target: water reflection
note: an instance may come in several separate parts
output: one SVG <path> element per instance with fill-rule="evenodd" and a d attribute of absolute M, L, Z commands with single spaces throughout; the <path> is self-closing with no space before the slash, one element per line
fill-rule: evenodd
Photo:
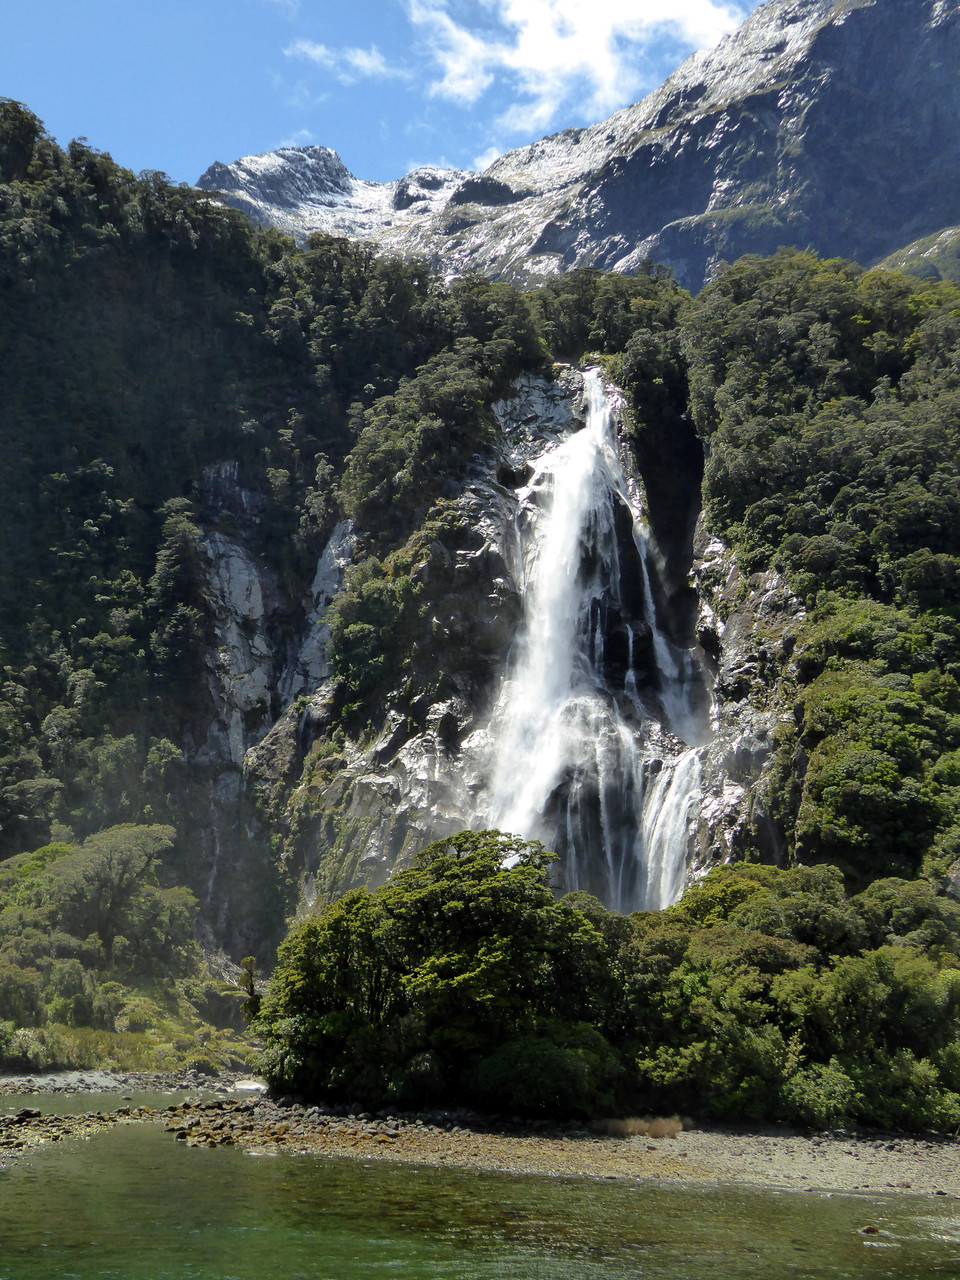
<path fill-rule="evenodd" d="M 867 1198 L 521 1177 L 309 1157 L 253 1158 L 232 1150 L 186 1149 L 158 1126 L 132 1125 L 38 1152 L 0 1173 L 0 1280 L 120 1279 L 129 1280 L 344 1280 L 387 1274 L 426 1280 L 442 1277 L 476 1280 L 508 1276 L 529 1280 L 619 1280 L 634 1277 L 669 1280 L 750 1280 L 770 1276 L 916 1278 L 960 1274 L 958 1204 L 913 1197 Z"/>

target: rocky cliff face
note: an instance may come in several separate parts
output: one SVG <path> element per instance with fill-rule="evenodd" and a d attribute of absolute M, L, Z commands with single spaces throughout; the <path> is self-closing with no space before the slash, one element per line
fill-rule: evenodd
<path fill-rule="evenodd" d="M 198 862 L 193 874 L 212 930 L 210 940 L 238 954 L 257 951 L 281 938 L 285 906 L 269 827 L 299 777 L 303 756 L 299 740 L 288 731 L 297 723 L 296 712 L 321 698 L 328 677 L 326 610 L 341 585 L 353 552 L 354 539 L 348 521 L 336 525 L 319 559 L 311 589 L 304 598 L 291 599 L 272 563 L 256 551 L 256 531 L 265 505 L 263 496 L 239 484 L 237 463 L 227 462 L 205 471 L 200 487 L 200 513 L 206 529 L 200 545 L 214 642 L 206 652 L 206 684 L 213 710 L 203 738 L 188 749 L 189 763 L 207 779 L 208 807 L 192 837 Z"/>
<path fill-rule="evenodd" d="M 443 697 L 420 696 L 409 708 L 397 689 L 373 739 L 332 745 L 327 733 L 332 716 L 331 688 L 321 681 L 306 700 L 289 708 L 273 732 L 246 756 L 247 785 L 274 797 L 287 863 L 300 882 L 300 907 L 308 907 L 318 894 L 336 894 L 357 883 L 379 884 L 424 844 L 477 822 L 483 781 L 483 757 L 474 736 L 489 717 L 491 694 L 506 664 L 519 620 L 522 568 L 518 536 L 516 488 L 523 483 L 530 457 L 577 423 L 581 411 L 578 376 L 570 373 L 557 380 L 525 377 L 517 384 L 516 395 L 493 407 L 502 431 L 500 448 L 475 463 L 446 522 L 451 534 L 429 544 L 413 573 L 430 600 L 424 643 L 415 661 L 434 668 L 433 681 L 442 669 L 453 692 Z M 289 790 L 281 784 L 284 773 L 290 779 L 291 767 L 303 770 Z"/>
<path fill-rule="evenodd" d="M 793 718 L 787 698 L 791 685 L 791 656 L 805 610 L 780 575 L 773 570 L 744 579 L 729 550 L 718 540 L 699 527 L 692 570 L 700 595 L 697 638 L 708 658 L 713 680 L 713 737 L 703 750 L 702 791 L 697 824 L 692 840 L 690 874 L 756 850 L 767 862 L 782 863 L 784 853 L 784 834 L 777 822 L 775 755 L 778 725 Z"/>
<path fill-rule="evenodd" d="M 281 911 L 277 878 L 296 884 L 300 909 L 358 883 L 379 884 L 426 843 L 468 825 L 483 825 L 490 764 L 491 716 L 520 628 L 525 566 L 521 531 L 537 498 L 528 485 L 536 459 L 563 437 L 582 428 L 585 411 L 582 377 L 570 369 L 555 379 L 526 375 L 494 410 L 501 429 L 498 447 L 477 460 L 445 520 L 445 533 L 427 544 L 413 574 L 429 603 L 416 655 L 425 691 L 411 702 L 401 689 L 410 672 L 401 672 L 374 732 L 357 741 L 336 732 L 335 687 L 327 663 L 325 613 L 354 551 L 349 524 L 338 525 L 323 552 L 309 600 L 286 602 L 270 570 L 246 549 L 243 518 L 235 519 L 236 537 L 210 533 L 204 545 L 219 644 L 210 652 L 209 679 L 218 714 L 200 754 L 219 774 L 214 791 L 209 899 L 221 938 L 249 949 L 259 921 Z M 710 729 L 683 743 L 668 727 L 661 710 L 636 725 L 643 775 L 650 790 L 682 765 L 692 787 L 678 822 L 681 875 L 688 879 L 750 847 L 777 861 L 782 849 L 772 802 L 774 747 L 778 720 L 790 710 L 779 705 L 801 607 L 775 573 L 743 582 L 723 545 L 691 530 L 669 530 L 676 544 L 690 547 L 701 614 L 676 622 L 675 639 L 689 654 L 692 703 L 710 718 Z M 615 637 L 609 641 L 611 691 L 633 685 L 645 706 L 664 704 L 655 646 L 643 621 L 632 624 L 631 676 L 617 668 Z M 620 555 L 641 615 L 643 590 L 652 590 L 661 619 L 672 609 L 670 575 L 657 573 L 645 583 L 627 520 Z M 256 499 L 237 488 L 227 469 L 207 479 L 222 503 L 253 517 Z M 652 514 L 644 495 L 644 477 L 623 452 L 634 508 Z M 442 670 L 447 678 L 443 694 L 429 694 Z M 560 863 L 559 883 L 569 883 L 570 869 Z M 695 490 L 700 474 L 695 467 L 688 480 Z"/>
<path fill-rule="evenodd" d="M 960 9 L 941 0 L 770 0 L 714 50 L 693 55 L 654 94 L 591 128 L 566 130 L 500 157 L 480 176 L 445 170 L 418 170 L 392 184 L 365 183 L 352 177 L 334 153 L 322 148 L 289 149 L 210 168 L 197 185 L 300 237 L 314 229 L 370 239 L 396 252 L 423 254 L 450 272 L 478 271 L 522 282 L 583 265 L 630 272 L 648 257 L 672 267 L 683 285 L 696 290 L 721 261 L 791 243 L 872 264 L 904 245 L 960 221 L 960 81 Z"/>

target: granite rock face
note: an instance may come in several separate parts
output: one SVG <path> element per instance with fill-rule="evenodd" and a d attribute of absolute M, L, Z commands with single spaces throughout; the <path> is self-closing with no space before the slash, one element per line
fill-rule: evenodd
<path fill-rule="evenodd" d="M 703 651 L 713 659 L 713 737 L 702 753 L 702 793 L 690 872 L 691 876 L 748 853 L 775 864 L 785 859 L 785 837 L 776 820 L 776 748 L 778 723 L 792 719 L 787 695 L 792 685 L 791 661 L 797 634 L 805 615 L 803 606 L 780 575 L 772 570 L 744 579 L 729 548 L 699 528 L 693 570 L 701 598 L 696 634 Z"/>
<path fill-rule="evenodd" d="M 362 742 L 347 741 L 336 754 L 301 753 L 300 775 L 286 795 L 281 819 L 290 867 L 300 879 L 300 910 L 309 909 L 318 892 L 328 897 L 358 883 L 378 885 L 428 843 L 474 824 L 483 781 L 481 753 L 471 750 L 470 737 L 482 731 L 493 689 L 503 672 L 520 617 L 523 568 L 517 524 L 518 510 L 514 489 L 522 484 L 530 458 L 576 424 L 580 410 L 580 377 L 570 371 L 556 380 L 528 374 L 518 379 L 512 396 L 493 407 L 502 432 L 498 449 L 476 461 L 456 502 L 456 526 L 462 531 L 456 545 L 431 544 L 412 573 L 430 599 L 425 638 L 415 661 L 427 675 L 444 670 L 448 692 L 434 698 L 425 693 L 409 708 L 388 710 L 375 736 Z M 265 776 L 284 771 L 276 765 L 292 741 L 323 737 L 329 715 L 329 685 L 319 683 L 296 730 L 287 716 L 247 758 L 248 785 L 263 789 Z"/>
<path fill-rule="evenodd" d="M 261 549 L 257 530 L 265 505 L 262 495 L 240 486 L 236 462 L 224 462 L 205 471 L 200 487 L 201 553 L 212 637 L 206 652 L 206 682 L 212 710 L 202 737 L 187 744 L 187 764 L 205 782 L 206 812 L 195 814 L 191 834 L 193 847 L 192 886 L 200 898 L 209 930 L 208 943 L 241 954 L 259 950 L 282 937 L 284 903 L 277 887 L 278 867 L 271 843 L 272 827 L 303 767 L 302 719 L 320 714 L 328 678 L 326 610 L 340 587 L 355 546 L 349 521 L 335 526 L 319 558 L 311 589 L 303 599 L 292 598 L 272 560 Z"/>
<path fill-rule="evenodd" d="M 475 458 L 442 528 L 422 541 L 420 561 L 409 570 L 427 607 L 412 651 L 397 662 L 396 687 L 383 698 L 383 715 L 357 739 L 344 734 L 328 653 L 326 614 L 355 552 L 353 531 L 346 521 L 333 528 L 306 598 L 287 600 L 276 572 L 255 553 L 259 499 L 240 488 L 229 464 L 208 476 L 206 514 L 229 512 L 231 535 L 210 526 L 202 544 L 216 640 L 208 655 L 209 685 L 217 712 L 194 760 L 213 772 L 204 900 L 217 940 L 237 952 L 254 950 L 264 930 L 281 928 L 283 911 L 304 910 L 357 884 L 379 885 L 430 841 L 483 822 L 489 792 L 492 712 L 518 636 L 530 563 L 523 532 L 537 488 L 529 482 L 544 451 L 585 424 L 584 376 L 558 368 L 554 375 L 523 375 L 493 410 L 499 426 L 496 446 Z M 638 466 L 632 452 L 622 445 L 622 465 L 633 508 L 650 520 L 654 545 L 674 540 L 673 569 L 666 557 L 642 590 L 652 592 L 658 624 L 689 657 L 691 697 L 706 730 L 684 740 L 668 730 L 654 643 L 637 631 L 630 661 L 636 688 L 652 712 L 635 726 L 646 786 L 656 795 L 657 779 L 695 773 L 695 792 L 683 797 L 682 880 L 687 883 L 718 863 L 747 854 L 782 861 L 785 843 L 776 818 L 777 727 L 786 716 L 794 636 L 804 616 L 799 602 L 773 571 L 743 581 L 730 552 L 696 523 L 696 501 L 689 501 L 689 529 L 675 527 L 676 504 L 664 508 L 662 528 L 646 495 L 663 480 L 658 465 Z M 700 468 L 685 475 L 693 495 L 699 490 Z"/>
<path fill-rule="evenodd" d="M 397 253 L 425 255 L 447 273 L 472 270 L 522 283 L 584 265 L 631 272 L 648 257 L 673 268 L 680 283 L 695 290 L 725 261 L 747 252 L 770 253 L 781 245 L 811 246 L 825 256 L 844 255 L 870 266 L 908 243 L 960 222 L 960 9 L 944 0 L 769 0 L 713 50 L 692 55 L 654 94 L 587 129 L 568 129 L 501 156 L 482 175 L 423 168 L 393 183 L 368 183 L 354 178 L 328 148 L 291 148 L 209 168 L 197 185 L 302 239 L 312 229 L 369 239 Z"/>
<path fill-rule="evenodd" d="M 240 767 L 249 737 L 265 732 L 270 723 L 274 655 L 265 628 L 273 605 L 275 609 L 279 592 L 270 572 L 256 561 L 241 543 L 216 531 L 205 537 L 201 550 L 207 565 L 207 580 L 217 644 L 208 656 L 208 684 L 217 713 L 200 757 L 202 762 L 219 761 Z"/>

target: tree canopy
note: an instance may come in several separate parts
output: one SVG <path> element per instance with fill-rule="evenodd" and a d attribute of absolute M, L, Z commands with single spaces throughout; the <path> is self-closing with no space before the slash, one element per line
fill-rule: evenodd
<path fill-rule="evenodd" d="M 313 1100 L 347 1100 L 362 1105 L 466 1105 L 510 1114 L 592 1116 L 638 1110 L 676 1110 L 720 1118 L 782 1119 L 818 1126 L 856 1121 L 887 1126 L 949 1128 L 960 1122 L 960 907 L 927 885 L 888 878 L 849 898 L 836 868 L 721 866 L 667 911 L 620 917 L 583 893 L 558 899 L 549 887 L 549 858 L 540 847 L 497 832 L 463 832 L 423 850 L 415 864 L 378 890 L 356 889 L 298 925 L 284 944 L 256 1025 L 265 1042 L 262 1066 L 274 1088 Z"/>

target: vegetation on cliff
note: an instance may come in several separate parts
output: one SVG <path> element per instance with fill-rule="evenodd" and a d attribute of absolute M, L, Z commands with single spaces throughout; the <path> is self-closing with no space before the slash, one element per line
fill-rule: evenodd
<path fill-rule="evenodd" d="M 960 846 L 960 801 L 954 762 L 960 742 L 960 438 L 957 425 L 960 288 L 785 251 L 770 259 L 744 258 L 690 303 L 682 333 L 689 387 L 689 409 L 707 449 L 704 495 L 707 522 L 734 547 L 745 573 L 773 566 L 781 571 L 811 610 L 796 640 L 795 661 L 778 696 L 794 712 L 780 742 L 778 816 L 788 847 L 801 862 L 834 862 L 854 886 L 888 874 L 941 876 L 957 863 Z"/>
<path fill-rule="evenodd" d="M 180 923 L 196 916 L 185 904 L 208 889 L 216 848 L 210 845 L 216 758 L 203 748 L 214 715 L 208 666 L 213 638 L 206 538 L 242 533 L 254 554 L 269 559 L 292 601 L 306 596 L 320 549 L 338 517 L 351 514 L 371 551 L 407 536 L 489 433 L 489 404 L 519 369 L 544 357 L 526 306 L 517 291 L 472 280 L 448 290 L 421 266 L 379 258 L 367 248 L 320 236 L 303 251 L 279 235 L 254 231 L 243 216 L 157 174 L 134 175 L 81 141 L 60 149 L 25 107 L 4 99 L 0 104 L 0 395 L 3 405 L 0 541 L 4 549 L 0 607 L 0 858 L 47 859 L 36 850 L 78 850 L 116 824 L 166 824 L 164 852 L 152 865 L 158 892 L 180 894 Z M 6 985 L 27 995 L 0 1012 L 50 1062 L 74 1053 L 54 1046 L 58 1025 L 97 1031 L 124 1024 L 123 1002 L 134 989 L 152 1007 L 155 1031 L 169 1015 L 199 1021 L 183 982 L 206 982 L 197 954 L 175 975 L 123 968 L 130 955 L 62 944 L 49 898 L 31 954 L 18 952 Z M 264 850 L 247 859 L 264 951 L 282 925 L 282 876 L 262 827 L 253 830 Z M 53 995 L 64 964 L 74 976 L 69 1020 Z M 339 665 L 348 671 L 363 637 L 345 628 Z M 124 988 L 110 1015 L 97 994 L 105 984 Z M 229 466 L 234 500 L 224 502 L 219 475 Z M 26 1049 L 0 1046 L 0 1060 L 19 1061 Z M 133 929 L 125 945 L 136 953 L 142 934 Z M 160 998 L 153 979 L 173 982 Z M 236 820 L 240 842 L 251 824 Z"/>
<path fill-rule="evenodd" d="M 497 443 L 492 405 L 519 372 L 592 354 L 628 392 L 633 412 L 630 445 L 647 480 L 653 523 L 692 529 L 702 474 L 705 523 L 734 549 L 743 576 L 776 567 L 808 608 L 789 653 L 771 667 L 769 703 L 782 713 L 770 806 L 792 868 L 721 869 L 664 916 L 615 917 L 590 901 L 553 898 L 541 850 L 517 848 L 518 866 L 500 869 L 498 836 L 476 836 L 432 851 L 378 894 L 359 889 L 294 932 L 264 1009 L 271 1072 L 284 1086 L 398 1100 L 455 1098 L 516 1111 L 654 1106 L 827 1121 L 956 1124 L 956 908 L 943 892 L 960 865 L 960 379 L 960 287 L 791 252 L 734 262 L 693 300 L 654 266 L 628 277 L 577 270 L 528 293 L 473 277 L 446 285 L 421 264 L 381 258 L 364 246 L 317 235 L 303 248 L 159 174 L 132 175 L 82 141 L 60 149 L 22 105 L 0 99 L 0 544 L 0 1062 L 82 1061 L 127 1037 L 127 1057 L 199 1054 L 188 1024 L 223 1022 L 220 1050 L 230 1052 L 230 1011 L 198 952 L 195 898 L 212 884 L 216 751 L 209 745 L 214 625 L 206 549 L 213 534 L 235 537 L 272 568 L 289 610 L 275 620 L 278 654 L 300 637 L 318 555 L 338 519 L 351 518 L 358 543 L 353 565 L 328 617 L 333 678 L 323 720 L 296 725 L 288 775 L 255 812 L 235 804 L 236 838 L 257 848 L 232 879 L 248 876 L 263 952 L 282 927 L 300 840 L 309 838 L 312 798 L 335 770 L 344 744 L 393 711 L 413 722 L 430 696 L 490 680 L 502 653 L 505 620 L 468 607 L 454 568 L 477 537 L 453 505 L 473 457 Z M 113 916 L 96 913 L 119 851 L 137 850 Z M 690 546 L 667 547 L 667 572 L 683 579 Z"/>
<path fill-rule="evenodd" d="M 956 529 L 960 528 L 955 372 L 960 290 L 794 252 L 734 264 L 696 299 L 646 309 L 634 294 L 625 328 L 593 326 L 603 279 L 563 278 L 552 290 L 580 319 L 566 324 L 565 350 L 579 355 L 590 336 L 631 394 L 640 466 L 686 415 L 705 446 L 705 519 L 735 550 L 743 574 L 778 567 L 809 609 L 767 695 L 782 711 L 773 803 L 793 869 L 742 864 L 717 869 L 665 913 L 617 917 L 574 895 L 558 904 L 547 891 L 541 850 L 529 850 L 520 870 L 502 868 L 497 835 L 461 837 L 426 851 L 419 865 L 376 894 L 358 890 L 293 931 L 263 1010 L 267 1070 L 279 1088 L 386 1103 L 467 1101 L 487 1109 L 544 1113 L 674 1108 L 721 1118 L 765 1117 L 818 1125 L 853 1122 L 900 1127 L 954 1128 L 960 1119 L 957 1058 L 960 907 L 943 891 L 958 865 L 960 706 Z M 536 917 L 523 926 L 532 948 L 522 968 L 498 944 L 511 912 L 492 919 L 470 904 L 525 891 Z M 577 944 L 567 1004 L 556 1004 L 552 922 L 557 911 Z M 524 992 L 518 1012 L 485 959 L 503 958 Z M 354 944 L 364 956 L 365 979 L 386 1001 L 370 1003 L 354 987 Z M 485 932 L 447 937 L 447 914 L 467 913 Z M 545 333 L 551 303 L 539 294 L 534 304 Z M 427 884 L 430 916 L 416 915 Z"/>

